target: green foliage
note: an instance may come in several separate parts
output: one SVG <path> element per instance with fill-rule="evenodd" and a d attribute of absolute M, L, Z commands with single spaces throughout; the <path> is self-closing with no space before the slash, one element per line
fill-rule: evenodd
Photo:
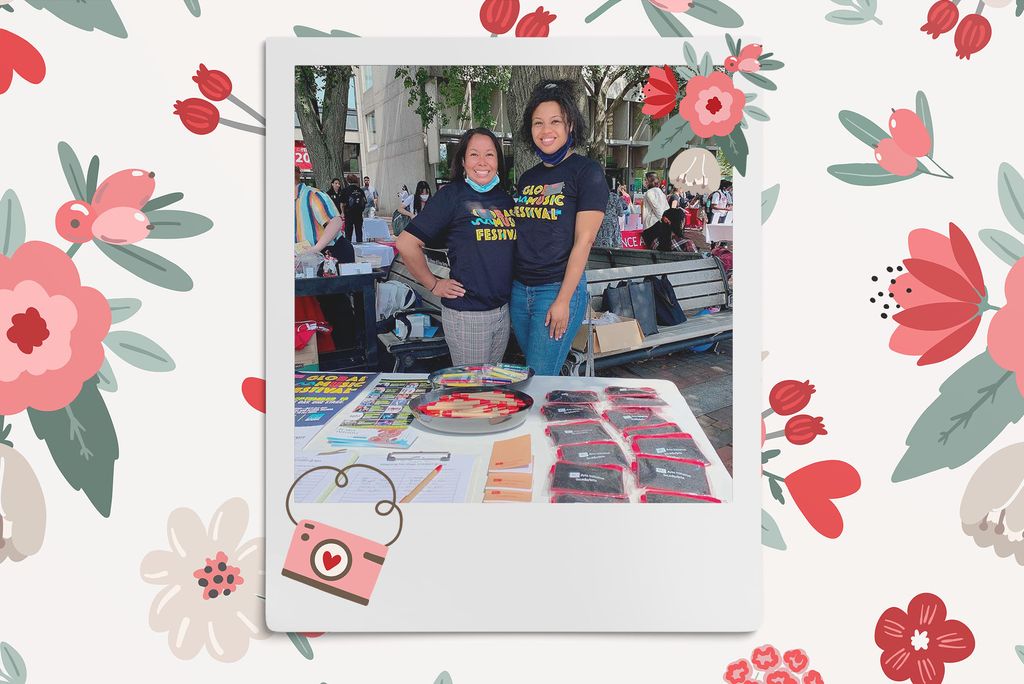
<path fill-rule="evenodd" d="M 440 68 L 419 66 L 414 71 L 409 67 L 397 67 L 395 73 L 396 78 L 400 78 L 408 94 L 407 104 L 418 114 L 424 131 L 435 121 L 443 128 L 452 122 L 446 110 L 456 109 L 459 120 L 470 120 L 474 126 L 495 127 L 497 120 L 491 106 L 495 94 L 508 88 L 511 74 L 511 66 L 451 66 Z M 437 96 L 432 95 L 428 86 L 436 78 Z"/>

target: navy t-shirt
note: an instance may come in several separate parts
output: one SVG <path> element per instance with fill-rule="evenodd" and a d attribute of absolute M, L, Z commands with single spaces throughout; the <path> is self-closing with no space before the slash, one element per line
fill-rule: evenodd
<path fill-rule="evenodd" d="M 423 207 L 406 230 L 427 244 L 443 242 L 449 251 L 450 277 L 462 284 L 467 292 L 462 298 L 441 299 L 443 305 L 452 309 L 466 311 L 485 311 L 498 308 L 508 303 L 511 293 L 513 263 L 517 236 L 516 221 L 512 215 L 513 200 L 505 190 L 496 187 L 485 193 L 478 193 L 462 180 L 445 184 Z"/>
<path fill-rule="evenodd" d="M 606 211 L 609 192 L 603 169 L 598 163 L 574 152 L 555 167 L 547 167 L 542 162 L 521 175 L 514 213 L 519 234 L 516 244 L 515 279 L 524 284 L 532 286 L 562 281 L 575 236 L 576 213 L 582 211 Z"/>

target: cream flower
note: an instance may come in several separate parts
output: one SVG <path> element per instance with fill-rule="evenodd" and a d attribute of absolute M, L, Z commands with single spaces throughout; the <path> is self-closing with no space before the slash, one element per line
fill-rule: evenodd
<path fill-rule="evenodd" d="M 46 519 L 45 503 L 40 485 L 30 465 L 21 454 L 9 446 L 0 443 L 0 562 L 9 559 L 15 562 L 20 561 L 38 552 L 43 542 Z"/>
<path fill-rule="evenodd" d="M 264 587 L 264 554 L 262 537 L 241 541 L 248 524 L 249 513 L 247 504 L 241 498 L 233 498 L 224 503 L 216 512 L 206 530 L 195 511 L 185 508 L 178 508 L 169 515 L 167 530 L 170 550 L 155 550 L 146 555 L 141 564 L 141 575 L 146 582 L 164 586 L 151 604 L 149 620 L 151 628 L 158 632 L 168 632 L 168 644 L 176 657 L 190 660 L 205 646 L 211 657 L 224 662 L 236 661 L 245 655 L 250 639 L 263 639 L 270 635 L 265 628 L 263 600 L 259 597 Z"/>
<path fill-rule="evenodd" d="M 1015 444 L 998 451 L 982 464 L 969 481 L 962 500 L 960 513 L 964 532 L 971 536 L 980 547 L 991 547 L 999 557 L 1015 556 L 1017 563 L 1024 566 L 1024 444 Z"/>

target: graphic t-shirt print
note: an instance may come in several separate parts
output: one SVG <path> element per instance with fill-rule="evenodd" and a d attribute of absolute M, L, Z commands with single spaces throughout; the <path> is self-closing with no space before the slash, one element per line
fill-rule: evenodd
<path fill-rule="evenodd" d="M 493 241 L 516 241 L 515 221 L 512 210 L 505 209 L 487 208 L 477 202 L 468 202 L 467 206 L 471 215 L 470 225 L 474 228 L 476 242 Z"/>
<path fill-rule="evenodd" d="M 565 182 L 559 182 L 554 184 L 540 185 L 530 185 L 523 188 L 521 194 L 515 198 L 516 206 L 514 211 L 516 217 L 555 221 L 561 216 L 565 202 Z"/>

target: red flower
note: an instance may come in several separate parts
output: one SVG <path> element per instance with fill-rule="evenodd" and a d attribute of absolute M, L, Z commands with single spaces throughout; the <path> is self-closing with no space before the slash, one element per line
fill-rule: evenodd
<path fill-rule="evenodd" d="M 520 19 L 515 31 L 516 37 L 547 37 L 549 34 L 549 26 L 558 16 L 546 11 L 541 5 L 533 12 L 525 15 Z"/>
<path fill-rule="evenodd" d="M 785 427 L 785 435 L 788 441 L 795 445 L 804 445 L 809 443 L 814 440 L 816 436 L 828 434 L 823 424 L 823 419 L 820 417 L 814 417 L 804 414 L 800 414 L 795 416 L 788 421 Z"/>
<path fill-rule="evenodd" d="M 799 673 L 805 669 L 809 663 L 809 659 L 805 651 L 797 649 L 786 651 L 783 655 L 783 660 L 787 667 L 795 673 Z"/>
<path fill-rule="evenodd" d="M 971 341 L 981 322 L 982 303 L 987 296 L 987 291 L 975 252 L 963 232 L 954 224 L 949 223 L 949 238 L 928 229 L 918 229 L 911 232 L 908 241 L 911 258 L 903 262 L 909 272 L 894 279 L 889 288 L 897 304 L 904 309 L 892 317 L 899 326 L 890 337 L 889 348 L 898 353 L 919 356 L 918 365 L 926 365 L 946 360 L 960 351 Z"/>
<path fill-rule="evenodd" d="M 19 36 L 6 30 L 0 29 L 0 94 L 6 92 L 12 83 L 14 73 L 18 73 L 21 77 L 30 83 L 37 84 L 41 82 L 45 75 L 45 63 L 39 52 L 28 42 Z"/>
<path fill-rule="evenodd" d="M 656 119 L 666 116 L 676 108 L 679 86 L 674 71 L 669 65 L 663 67 L 649 66 L 649 75 L 647 84 L 643 87 L 643 94 L 645 99 L 642 112 L 651 116 Z"/>
<path fill-rule="evenodd" d="M 751 660 L 755 668 L 762 671 L 766 671 L 779 666 L 781 662 L 779 651 L 773 645 L 766 645 L 755 649 L 752 653 Z"/>
<path fill-rule="evenodd" d="M 904 681 L 909 679 L 913 684 L 937 684 L 943 682 L 945 663 L 959 662 L 971 655 L 975 646 L 974 636 L 969 628 L 960 621 L 946 620 L 946 608 L 942 600 L 933 594 L 923 593 L 912 599 L 906 612 L 895 607 L 888 608 L 877 621 L 875 632 L 875 642 L 883 650 L 880 661 L 883 672 L 892 681 Z"/>
<path fill-rule="evenodd" d="M 992 30 L 990 22 L 980 14 L 971 14 L 963 19 L 957 28 L 954 38 L 954 42 L 957 49 L 956 55 L 961 59 L 968 59 L 987 45 L 992 35 Z"/>
<path fill-rule="evenodd" d="M 218 125 L 220 118 L 219 110 L 211 103 L 199 98 L 190 98 L 183 101 L 176 101 L 174 108 L 174 114 L 180 117 L 183 124 L 188 130 L 198 135 L 204 135 L 213 131 Z"/>
<path fill-rule="evenodd" d="M 722 678 L 729 684 L 744 684 L 752 675 L 753 670 L 750 662 L 745 659 L 740 659 L 728 665 L 726 671 Z"/>
<path fill-rule="evenodd" d="M 842 461 L 833 460 L 813 463 L 790 474 L 784 480 L 794 502 L 812 527 L 823 536 L 834 539 L 842 534 L 843 526 L 842 515 L 831 500 L 851 495 L 859 490 L 861 482 L 859 474 L 854 467 Z"/>
<path fill-rule="evenodd" d="M 769 403 L 772 409 L 776 414 L 785 416 L 794 414 L 806 407 L 809 402 L 811 396 L 815 391 L 815 387 L 808 381 L 801 382 L 794 380 L 788 380 L 777 383 L 772 389 L 769 396 Z"/>
<path fill-rule="evenodd" d="M 791 673 L 787 670 L 783 669 L 779 669 L 768 674 L 764 680 L 765 684 L 800 684 L 799 680 Z"/>
<path fill-rule="evenodd" d="M 686 83 L 686 93 L 679 106 L 679 112 L 690 124 L 695 134 L 700 137 L 729 136 L 743 117 L 743 108 L 746 101 L 745 94 L 734 86 L 731 77 L 717 71 L 707 76 L 695 76 Z"/>
<path fill-rule="evenodd" d="M 192 80 L 198 84 L 200 92 L 207 98 L 214 101 L 220 101 L 225 99 L 232 93 L 232 83 L 230 79 L 224 72 L 217 70 L 209 70 L 204 64 L 200 64 L 199 68 Z"/>
<path fill-rule="evenodd" d="M 933 4 L 929 10 L 926 23 L 920 29 L 936 39 L 941 35 L 951 30 L 957 23 L 959 19 L 959 11 L 957 5 L 951 0 L 939 0 Z"/>
<path fill-rule="evenodd" d="M 519 0 L 485 0 L 480 9 L 480 20 L 483 27 L 493 35 L 501 35 L 507 33 L 516 23 L 520 10 Z"/>
<path fill-rule="evenodd" d="M 802 684 L 824 684 L 824 680 L 818 671 L 814 670 L 811 670 L 804 674 L 802 680 Z"/>

